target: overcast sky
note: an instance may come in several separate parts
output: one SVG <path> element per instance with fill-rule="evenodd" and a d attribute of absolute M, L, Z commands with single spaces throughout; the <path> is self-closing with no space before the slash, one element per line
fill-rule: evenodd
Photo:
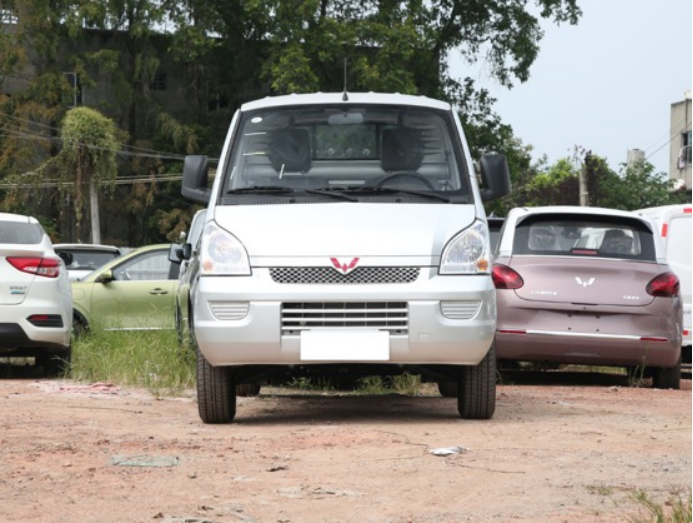
<path fill-rule="evenodd" d="M 490 80 L 482 64 L 464 65 L 455 57 L 451 57 L 451 73 L 457 80 L 471 75 L 497 99 L 495 110 L 523 142 L 534 146 L 533 156 L 535 161 L 545 154 L 551 164 L 561 158 L 571 157 L 575 146 L 583 147 L 606 159 L 612 169 L 618 172 L 630 149 L 642 149 L 657 172 L 669 172 L 670 104 L 683 100 L 685 92 L 693 87 L 693 17 L 691 0 L 667 0 L 660 2 L 640 0 L 577 0 L 583 14 L 577 26 L 544 22 L 545 36 L 541 42 L 539 56 L 530 70 L 530 80 L 509 90 Z"/>

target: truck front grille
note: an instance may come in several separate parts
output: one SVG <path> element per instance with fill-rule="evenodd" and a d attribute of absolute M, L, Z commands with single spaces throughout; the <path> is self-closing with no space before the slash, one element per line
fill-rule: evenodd
<path fill-rule="evenodd" d="M 392 335 L 406 335 L 408 331 L 408 308 L 406 302 L 288 302 L 282 304 L 281 314 L 282 324 L 282 335 L 298 335 L 301 330 L 312 329 L 370 329 L 387 330 Z"/>
<path fill-rule="evenodd" d="M 344 274 L 331 267 L 272 267 L 269 272 L 274 282 L 282 284 L 397 284 L 414 282 L 418 277 L 420 268 L 412 267 L 359 267 L 348 273 Z"/>

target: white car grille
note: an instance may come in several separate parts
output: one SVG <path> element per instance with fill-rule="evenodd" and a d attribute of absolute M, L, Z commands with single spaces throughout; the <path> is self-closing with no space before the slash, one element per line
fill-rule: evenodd
<path fill-rule="evenodd" d="M 414 282 L 418 278 L 419 269 L 415 267 L 359 267 L 348 273 L 344 274 L 331 267 L 284 267 L 280 268 L 270 268 L 270 275 L 275 282 L 282 284 L 398 284 Z"/>
<path fill-rule="evenodd" d="M 302 329 L 370 329 L 387 330 L 392 335 L 406 335 L 408 331 L 408 308 L 406 302 L 288 302 L 282 304 L 281 314 L 282 328 L 282 335 L 298 335 Z"/>

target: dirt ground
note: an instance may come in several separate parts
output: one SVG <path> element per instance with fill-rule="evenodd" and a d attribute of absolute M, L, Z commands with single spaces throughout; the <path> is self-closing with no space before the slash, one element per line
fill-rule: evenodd
<path fill-rule="evenodd" d="M 236 423 L 221 426 L 201 424 L 192 391 L 183 398 L 157 399 L 144 390 L 17 376 L 0 380 L 0 522 L 149 522 L 153 523 L 300 522 L 593 522 L 647 521 L 638 517 L 648 513 L 631 496 L 640 489 L 660 505 L 676 496 L 691 496 L 691 381 L 684 381 L 680 391 L 630 387 L 619 378 L 573 377 L 513 378 L 513 384 L 499 385 L 496 415 L 490 421 L 468 421 L 457 418 L 455 400 L 438 396 L 371 396 L 264 389 L 259 397 L 239 399 Z"/>

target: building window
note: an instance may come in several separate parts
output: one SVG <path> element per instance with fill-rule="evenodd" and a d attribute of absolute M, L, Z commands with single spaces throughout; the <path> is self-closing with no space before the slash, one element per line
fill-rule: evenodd
<path fill-rule="evenodd" d="M 0 23 L 7 25 L 14 25 L 18 24 L 18 16 L 14 14 L 12 10 L 4 8 L 0 8 Z"/>
<path fill-rule="evenodd" d="M 158 72 L 154 76 L 149 86 L 150 90 L 157 91 L 166 91 L 166 73 Z"/>
<path fill-rule="evenodd" d="M 678 165 L 679 169 L 683 169 L 692 164 L 692 131 L 689 131 L 682 133 L 681 138 L 682 138 L 681 143 L 682 146 L 678 156 Z"/>

